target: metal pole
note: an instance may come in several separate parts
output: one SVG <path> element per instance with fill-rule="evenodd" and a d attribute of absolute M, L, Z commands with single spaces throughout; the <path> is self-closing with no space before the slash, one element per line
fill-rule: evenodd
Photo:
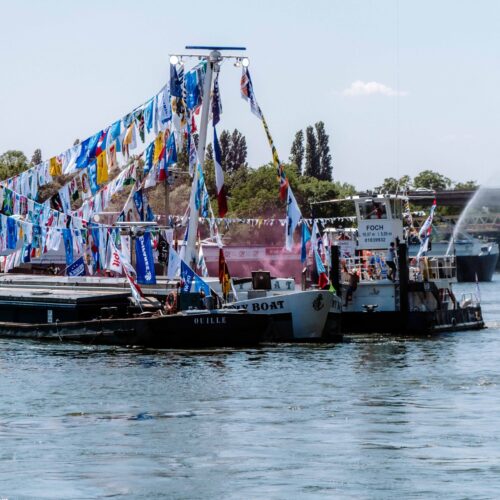
<path fill-rule="evenodd" d="M 202 111 L 200 121 L 200 126 L 198 147 L 197 151 L 198 155 L 198 160 L 203 168 L 205 152 L 210 104 L 210 96 L 213 74 L 213 70 L 221 59 L 221 53 L 217 50 L 212 50 L 207 58 L 207 66 L 206 70 L 203 90 Z M 196 249 L 196 244 L 198 225 L 198 211 L 196 208 L 195 197 L 197 189 L 198 179 L 198 170 L 196 167 L 193 179 L 190 201 L 190 212 L 186 250 L 186 260 L 193 269 L 197 260 Z"/>

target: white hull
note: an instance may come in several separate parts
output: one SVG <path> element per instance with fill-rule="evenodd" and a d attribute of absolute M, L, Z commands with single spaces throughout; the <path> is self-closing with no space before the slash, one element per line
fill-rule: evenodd
<path fill-rule="evenodd" d="M 273 322 L 279 331 L 279 338 L 286 337 L 292 340 L 299 340 L 318 339 L 322 337 L 328 314 L 335 296 L 329 291 L 315 290 L 308 290 L 286 293 L 267 292 L 267 296 L 236 301 L 231 305 L 240 309 L 245 309 L 251 314 L 267 314 L 272 316 Z"/>

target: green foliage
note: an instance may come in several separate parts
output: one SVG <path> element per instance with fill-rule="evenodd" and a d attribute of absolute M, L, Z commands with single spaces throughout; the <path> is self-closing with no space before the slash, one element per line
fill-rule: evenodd
<path fill-rule="evenodd" d="M 22 151 L 10 150 L 0 155 L 0 180 L 3 180 L 18 174 L 25 170 L 29 168 L 28 162 L 27 158 Z"/>
<path fill-rule="evenodd" d="M 324 122 L 320 121 L 315 124 L 315 125 L 318 148 L 319 164 L 319 173 L 317 177 L 322 180 L 326 180 L 328 181 L 332 179 L 332 158 L 330 153 L 329 142 L 329 137 L 325 130 Z"/>
<path fill-rule="evenodd" d="M 385 178 L 381 186 L 374 187 L 374 192 L 379 193 L 383 193 L 394 194 L 403 192 L 409 189 L 411 185 L 411 177 L 407 175 L 403 175 L 399 180 L 393 177 Z"/>
<path fill-rule="evenodd" d="M 312 177 L 322 180 L 329 181 L 332 179 L 332 158 L 329 145 L 329 137 L 325 130 L 324 122 L 320 121 L 313 126 L 306 127 L 305 142 L 305 164 L 303 174 Z M 304 155 L 304 135 L 301 129 L 296 134 L 291 150 L 290 157 L 290 161 L 294 164 L 302 171 L 302 162 Z"/>
<path fill-rule="evenodd" d="M 305 164 L 304 174 L 309 176 L 319 178 L 320 174 L 320 157 L 318 149 L 317 139 L 312 126 L 308 126 L 306 129 L 306 146 L 305 153 L 306 157 Z"/>
<path fill-rule="evenodd" d="M 41 149 L 35 149 L 30 162 L 30 165 L 33 166 L 40 164 L 42 161 L 42 154 Z"/>
<path fill-rule="evenodd" d="M 431 170 L 424 170 L 417 175 L 413 180 L 413 184 L 416 189 L 421 188 L 436 190 L 444 190 L 448 188 L 452 185 L 452 180 L 443 175 L 438 173 Z"/>
<path fill-rule="evenodd" d="M 479 186 L 476 181 L 470 180 L 468 181 L 455 183 L 454 188 L 454 190 L 476 190 L 480 187 Z"/>
<path fill-rule="evenodd" d="M 292 145 L 289 158 L 290 162 L 296 166 L 301 173 L 302 171 L 302 165 L 304 158 L 304 134 L 302 130 L 296 132 L 295 138 Z"/>

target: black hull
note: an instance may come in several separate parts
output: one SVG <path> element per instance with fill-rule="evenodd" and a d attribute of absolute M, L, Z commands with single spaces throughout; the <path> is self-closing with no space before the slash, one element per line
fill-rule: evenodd
<path fill-rule="evenodd" d="M 323 332 L 323 340 L 330 341 L 342 341 L 342 327 L 341 329 L 342 321 L 342 313 L 334 312 L 329 312 L 325 326 Z"/>
<path fill-rule="evenodd" d="M 399 311 L 379 312 L 343 312 L 342 317 L 342 333 L 385 333 L 403 335 L 414 335 L 431 334 L 451 331 L 483 329 L 484 325 L 480 306 L 453 310 L 440 310 L 432 312 L 409 311 L 406 315 Z"/>
<path fill-rule="evenodd" d="M 476 281 L 476 272 L 478 281 L 491 281 L 497 265 L 499 254 L 484 254 L 486 255 L 466 256 L 457 256 L 457 280 L 460 282 L 472 282 Z"/>
<path fill-rule="evenodd" d="M 268 316 L 215 312 L 206 313 L 142 318 L 137 317 L 114 319 L 106 319 L 77 322 L 47 323 L 36 324 L 0 322 L 0 338 L 28 339 L 60 342 L 64 341 L 98 345 L 137 346 L 152 348 L 199 348 L 255 346 L 261 342 L 269 326 L 270 320 Z"/>

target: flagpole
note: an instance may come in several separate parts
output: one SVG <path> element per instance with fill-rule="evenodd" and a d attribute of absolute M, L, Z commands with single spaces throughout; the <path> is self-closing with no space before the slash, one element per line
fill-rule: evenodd
<path fill-rule="evenodd" d="M 207 65 L 203 89 L 202 109 L 200 121 L 199 138 L 197 151 L 198 157 L 198 161 L 203 169 L 204 162 L 210 105 L 210 96 L 213 74 L 215 68 L 222 59 L 221 54 L 218 50 L 212 50 L 206 59 Z M 194 270 L 197 256 L 196 253 L 196 241 L 198 229 L 198 211 L 196 207 L 196 194 L 198 179 L 198 168 L 195 168 L 190 199 L 190 210 L 188 230 L 188 236 L 186 246 L 186 260 Z"/>

